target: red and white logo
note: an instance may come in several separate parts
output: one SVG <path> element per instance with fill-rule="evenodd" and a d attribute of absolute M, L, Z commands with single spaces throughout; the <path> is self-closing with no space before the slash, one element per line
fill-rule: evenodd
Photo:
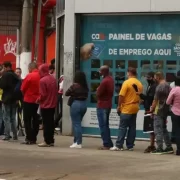
<path fill-rule="evenodd" d="M 104 41 L 105 39 L 105 34 L 101 33 L 96 33 L 98 34 L 92 34 L 91 38 L 92 36 L 92 40 L 100 40 Z"/>

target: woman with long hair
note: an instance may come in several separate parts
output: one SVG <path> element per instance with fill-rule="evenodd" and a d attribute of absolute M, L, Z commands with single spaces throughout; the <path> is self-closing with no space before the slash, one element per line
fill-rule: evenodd
<path fill-rule="evenodd" d="M 88 97 L 88 93 L 89 91 L 86 79 L 86 76 L 84 72 L 83 72 L 80 71 L 75 73 L 74 82 L 65 93 L 66 96 L 70 96 L 68 103 L 68 104 L 70 107 L 70 115 L 71 117 L 74 134 L 74 143 L 69 147 L 72 148 L 82 148 L 82 128 L 81 123 L 84 116 L 87 110 L 87 105 L 86 101 Z"/>
<path fill-rule="evenodd" d="M 173 87 L 171 91 L 170 92 L 170 93 L 166 102 L 168 105 L 172 105 L 171 112 L 172 110 L 172 117 L 171 115 L 172 121 L 172 126 L 174 129 L 175 140 L 177 147 L 176 155 L 180 156 L 180 107 L 179 109 L 180 105 L 180 77 L 178 77 L 180 76 L 176 77 L 175 83 L 175 87 Z"/>

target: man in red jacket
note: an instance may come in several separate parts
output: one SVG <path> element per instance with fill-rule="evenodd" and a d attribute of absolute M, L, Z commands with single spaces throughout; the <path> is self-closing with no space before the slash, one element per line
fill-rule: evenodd
<path fill-rule="evenodd" d="M 96 92 L 98 104 L 97 105 L 97 116 L 99 124 L 100 131 L 101 133 L 101 137 L 103 141 L 103 146 L 98 149 L 102 150 L 109 150 L 112 146 L 113 148 L 113 143 L 111 139 L 109 124 L 109 118 L 112 106 L 112 99 L 114 91 L 114 81 L 112 77 L 110 76 L 109 71 L 109 67 L 107 66 L 102 66 L 100 69 L 100 74 L 103 78 L 102 82 L 101 83 Z"/>
<path fill-rule="evenodd" d="M 46 64 L 44 64 L 39 67 L 40 81 L 40 96 L 38 100 L 38 102 L 40 105 L 42 118 L 43 122 L 44 130 L 44 142 L 38 145 L 40 147 L 47 147 L 54 146 L 54 118 L 55 110 L 57 103 L 57 89 L 58 91 L 57 84 L 55 78 L 51 75 L 49 73 L 49 66 Z"/>
<path fill-rule="evenodd" d="M 39 97 L 39 90 L 40 76 L 38 70 L 37 65 L 35 62 L 31 62 L 28 67 L 29 69 L 29 73 L 23 81 L 22 83 L 21 90 L 23 94 L 24 98 L 23 111 L 24 118 L 24 122 L 26 134 L 26 138 L 24 144 L 30 145 L 31 144 L 36 144 L 38 132 L 39 132 L 39 123 L 37 113 L 38 107 L 37 100 Z"/>

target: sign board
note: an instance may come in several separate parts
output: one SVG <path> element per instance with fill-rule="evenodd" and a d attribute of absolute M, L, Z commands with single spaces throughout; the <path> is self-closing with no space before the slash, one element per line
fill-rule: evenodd
<path fill-rule="evenodd" d="M 147 86 L 145 75 L 150 71 L 163 71 L 168 82 L 174 82 L 175 74 L 180 68 L 180 15 L 159 15 L 127 16 L 113 15 L 111 16 L 83 16 L 82 18 L 81 33 L 82 31 L 81 40 L 81 44 L 82 46 L 87 43 L 94 43 L 95 47 L 92 53 L 91 59 L 81 62 L 81 70 L 85 72 L 86 74 L 90 89 L 90 94 L 88 100 L 88 110 L 83 121 L 83 130 L 84 134 L 99 135 L 98 123 L 96 115 L 96 90 L 101 80 L 98 71 L 101 65 L 109 65 L 111 73 L 113 77 L 126 77 L 126 72 L 128 67 L 136 67 L 138 72 L 138 79 L 142 82 L 145 90 Z M 119 123 L 119 118 L 115 110 L 117 105 L 118 87 L 115 88 L 113 103 L 113 107 L 110 119 L 110 125 L 113 136 L 117 136 L 117 131 Z M 142 106 L 138 114 L 137 121 L 137 138 L 144 138 L 149 137 L 145 134 L 143 134 L 143 121 L 144 113 Z M 171 130 L 171 122 L 169 118 L 168 125 L 168 129 Z M 124 82 L 115 81 L 117 85 Z"/>

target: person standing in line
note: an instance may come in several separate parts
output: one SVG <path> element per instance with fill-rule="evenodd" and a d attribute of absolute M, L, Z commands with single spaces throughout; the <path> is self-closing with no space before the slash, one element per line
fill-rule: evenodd
<path fill-rule="evenodd" d="M 175 127 L 173 126 L 174 123 L 172 122 L 172 132 L 171 132 L 171 141 L 172 143 L 176 143 L 176 141 L 175 141 Z M 175 85 L 175 81 L 170 84 L 170 87 L 173 88 L 177 86 Z M 180 76 L 180 71 L 177 72 L 176 76 Z M 171 117 L 171 121 L 173 117 Z M 172 113 L 173 114 L 173 113 Z M 173 115 L 172 115 L 173 116 Z"/>
<path fill-rule="evenodd" d="M 4 135 L 4 126 L 3 117 L 2 104 L 2 97 L 3 91 L 4 90 L 0 89 L 0 135 Z M 2 73 L 3 69 L 3 67 L 4 66 L 0 65 L 0 80 L 2 77 L 2 75 L 3 71 Z"/>
<path fill-rule="evenodd" d="M 19 131 L 21 127 L 22 134 L 24 134 L 22 128 L 23 128 L 22 121 L 22 116 L 23 102 L 23 98 L 22 93 L 20 90 L 17 94 L 16 92 L 17 100 L 17 111 L 18 125 L 18 129 Z M 16 68 L 15 72 L 19 79 L 19 83 L 18 86 L 19 86 L 18 88 L 20 89 L 22 84 L 22 80 L 23 82 L 21 75 L 22 75 L 22 71 L 21 68 Z"/>
<path fill-rule="evenodd" d="M 13 133 L 13 140 L 17 140 L 18 139 L 17 135 L 16 116 L 16 101 L 15 90 L 17 83 L 18 85 L 19 80 L 17 76 L 12 69 L 12 64 L 9 62 L 5 62 L 3 63 L 4 73 L 3 71 L 2 77 L 0 81 L 0 87 L 3 91 L 2 99 L 3 117 L 5 128 L 5 136 L 2 140 L 6 141 L 10 140 L 11 136 L 10 135 L 11 129 Z"/>
<path fill-rule="evenodd" d="M 62 116 L 63 106 L 63 87 L 64 77 L 65 76 L 61 75 L 59 81 L 59 87 L 58 96 L 58 100 L 60 108 L 60 112 L 57 117 L 55 121 L 55 126 L 56 128 L 54 129 L 58 131 L 59 129 L 62 133 L 62 123 L 60 123 L 60 128 L 58 127 L 59 125 L 58 126 L 60 119 L 61 121 Z"/>
<path fill-rule="evenodd" d="M 126 144 L 127 150 L 128 150 L 132 151 L 133 149 L 136 136 L 136 122 L 137 114 L 139 110 L 140 96 L 138 95 L 142 94 L 143 90 L 143 86 L 139 80 L 137 78 L 137 72 L 135 68 L 129 67 L 128 70 L 127 74 L 128 80 L 126 80 L 123 84 L 119 94 L 119 99 L 118 103 L 117 112 L 120 116 L 119 132 L 118 137 L 116 143 L 116 145 L 109 150 L 115 151 L 119 151 L 119 150 L 123 151 L 124 149 L 123 147 L 126 134 L 127 134 Z"/>
<path fill-rule="evenodd" d="M 55 78 L 49 74 L 49 68 L 47 64 L 44 64 L 39 67 L 40 81 L 40 96 L 37 100 L 37 101 L 40 105 L 42 118 L 43 122 L 44 142 L 40 144 L 37 145 L 40 147 L 47 147 L 54 146 L 54 119 L 55 109 L 57 105 L 57 90 L 58 90 Z"/>
<path fill-rule="evenodd" d="M 154 79 L 154 74 L 156 73 L 152 72 L 149 72 L 146 77 L 148 84 L 147 90 L 146 91 L 146 95 L 143 94 L 140 96 L 143 101 L 144 106 L 145 110 L 145 114 L 148 114 L 150 112 L 150 108 L 153 102 L 154 98 L 155 92 L 157 85 Z M 149 146 L 145 149 L 144 153 L 149 153 L 155 150 L 156 150 L 155 143 L 155 137 L 154 132 L 151 132 L 150 135 L 150 146 Z M 152 120 L 153 122 L 153 117 Z"/>
<path fill-rule="evenodd" d="M 101 136 L 103 142 L 103 146 L 98 149 L 101 150 L 109 150 L 112 146 L 113 148 L 113 143 L 111 139 L 111 137 L 109 125 L 109 118 L 112 106 L 112 100 L 114 92 L 114 81 L 112 77 L 111 75 L 110 77 L 109 67 L 105 65 L 100 68 L 100 72 L 99 72 L 103 79 L 98 88 L 97 89 L 96 95 L 97 97 L 97 117 L 98 119 Z"/>
<path fill-rule="evenodd" d="M 89 89 L 87 84 L 86 77 L 85 73 L 80 71 L 75 73 L 74 82 L 65 93 L 65 96 L 70 96 L 68 103 L 68 104 L 70 107 L 70 114 L 72 122 L 73 129 L 74 135 L 74 141 L 70 148 L 78 148 L 76 149 L 82 148 L 82 128 L 81 123 L 84 116 L 87 110 L 87 104 L 86 99 L 87 101 Z"/>
<path fill-rule="evenodd" d="M 22 72 L 21 68 L 16 68 L 15 72 L 18 77 L 18 78 L 22 80 L 21 74 L 22 76 Z"/>
<path fill-rule="evenodd" d="M 38 132 L 39 132 L 39 123 L 37 113 L 38 107 L 37 100 L 39 97 L 39 90 L 40 76 L 38 70 L 37 64 L 35 62 L 31 62 L 28 67 L 29 71 L 29 73 L 25 78 L 22 83 L 21 90 L 23 94 L 24 98 L 23 111 L 24 119 L 24 123 L 26 135 L 26 139 L 25 140 L 22 144 L 30 145 L 32 144 L 36 144 Z"/>
<path fill-rule="evenodd" d="M 156 73 L 155 74 L 155 79 L 158 85 L 156 89 L 155 95 L 154 98 L 151 109 L 151 111 L 154 115 L 154 131 L 156 139 L 157 149 L 154 151 L 150 153 L 153 154 L 169 154 L 173 153 L 173 149 L 171 143 L 168 131 L 167 130 L 167 122 L 166 124 L 168 114 L 170 109 L 169 105 L 166 104 L 166 101 L 168 97 L 170 90 L 170 85 L 165 81 L 164 76 L 162 72 L 158 72 Z M 166 149 L 164 151 L 163 146 L 163 138 L 166 145 Z"/>
<path fill-rule="evenodd" d="M 54 77 L 55 79 L 56 77 L 55 70 L 55 66 L 54 65 L 50 65 L 49 68 L 49 74 L 53 75 Z"/>
<path fill-rule="evenodd" d="M 174 129 L 175 136 L 174 136 L 177 148 L 176 153 L 176 155 L 180 156 L 180 107 L 179 109 L 180 105 L 180 77 L 176 77 L 175 83 L 175 87 L 171 90 L 166 102 L 168 106 L 169 105 L 172 105 L 171 112 L 172 110 L 172 117 L 171 115 L 172 121 L 172 122 Z"/>

